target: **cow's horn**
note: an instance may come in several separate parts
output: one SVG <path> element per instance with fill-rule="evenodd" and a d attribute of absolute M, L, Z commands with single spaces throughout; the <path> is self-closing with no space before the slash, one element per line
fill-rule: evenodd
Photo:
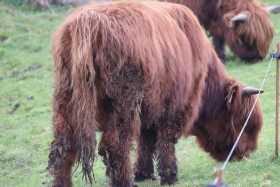
<path fill-rule="evenodd" d="M 243 95 L 246 96 L 252 95 L 260 93 L 263 93 L 265 91 L 263 89 L 259 89 L 251 87 L 244 87 L 243 90 Z"/>
<path fill-rule="evenodd" d="M 248 16 L 245 14 L 241 13 L 239 14 L 238 14 L 230 19 L 229 24 L 230 27 L 233 27 L 233 22 L 240 21 L 246 21 Z"/>
<path fill-rule="evenodd" d="M 275 13 L 279 13 L 280 11 L 280 5 L 276 5 L 274 6 L 270 6 L 266 7 L 266 9 L 270 14 L 270 12 Z"/>
<path fill-rule="evenodd" d="M 240 13 L 230 19 L 231 22 L 242 21 L 246 21 L 248 16 L 246 14 Z"/>

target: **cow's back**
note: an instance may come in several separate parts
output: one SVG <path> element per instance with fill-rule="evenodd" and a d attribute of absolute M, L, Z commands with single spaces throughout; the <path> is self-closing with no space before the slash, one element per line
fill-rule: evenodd
<path fill-rule="evenodd" d="M 54 36 L 53 43 L 53 48 L 56 52 L 60 50 L 67 54 L 73 54 L 69 57 L 69 61 L 61 62 L 68 66 L 73 80 L 78 82 L 71 84 L 79 86 L 82 81 L 72 77 L 84 77 L 84 81 L 92 80 L 96 83 L 97 95 L 102 101 L 105 97 L 114 98 L 115 88 L 121 88 L 120 82 L 114 81 L 123 70 L 125 68 L 133 66 L 140 76 L 136 78 L 139 89 L 143 92 L 142 112 L 145 119 L 151 122 L 156 121 L 165 116 L 169 116 L 174 119 L 179 114 L 186 120 L 186 126 L 190 126 L 197 116 L 200 106 L 202 89 L 203 89 L 209 61 L 212 57 L 213 53 L 209 42 L 193 13 L 187 8 L 181 5 L 167 3 L 153 2 L 147 2 L 143 3 L 137 2 L 115 2 L 104 4 L 95 4 L 81 8 L 70 16 L 58 30 Z M 88 58 L 82 65 L 80 62 L 84 57 Z M 72 43 L 67 47 L 60 44 L 62 43 Z M 127 97 L 121 95 L 122 91 L 121 89 L 117 97 Z M 83 76 L 88 70 L 88 77 Z M 65 48 L 69 51 L 61 50 Z M 93 55 L 93 60 L 89 59 Z"/>

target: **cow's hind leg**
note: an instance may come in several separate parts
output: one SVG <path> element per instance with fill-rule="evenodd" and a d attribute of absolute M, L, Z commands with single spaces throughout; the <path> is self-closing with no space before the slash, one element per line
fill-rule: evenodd
<path fill-rule="evenodd" d="M 53 110 L 53 128 L 54 138 L 51 144 L 49 152 L 49 159 L 47 168 L 54 177 L 53 186 L 72 186 L 71 177 L 72 179 L 72 174 L 71 169 L 74 164 L 76 160 L 76 151 L 74 147 L 75 143 L 71 120 L 71 115 L 72 111 L 69 105 L 72 96 L 72 92 L 70 90 L 70 84 L 68 74 L 65 73 L 61 79 L 57 79 L 56 81 L 52 104 Z"/>
<path fill-rule="evenodd" d="M 109 174 L 111 179 L 111 185 L 114 187 L 129 187 L 133 186 L 132 181 L 132 169 L 129 154 L 132 147 L 132 141 L 140 126 L 139 117 L 140 108 L 143 95 L 142 81 L 143 81 L 141 69 L 128 62 L 127 64 L 123 65 L 121 70 L 115 74 L 110 75 L 111 83 L 103 82 L 99 83 L 106 85 L 106 93 L 107 95 L 98 101 L 98 106 L 103 112 L 97 113 L 100 129 L 103 133 L 99 145 L 99 154 L 104 157 L 104 162 L 107 167 L 107 174 Z"/>
<path fill-rule="evenodd" d="M 57 112 L 55 108 L 54 113 L 54 117 L 53 121 L 54 125 L 54 139 L 51 145 L 49 156 L 48 168 L 47 168 L 54 177 L 53 184 L 53 186 L 61 186 L 65 187 L 72 186 L 71 177 L 72 179 L 72 174 L 71 169 L 75 162 L 76 158 L 76 152 L 74 148 L 73 147 L 73 136 L 68 122 L 64 115 L 57 110 Z"/>
<path fill-rule="evenodd" d="M 142 128 L 140 132 L 140 136 L 137 139 L 137 159 L 135 163 L 134 169 L 135 181 L 154 180 L 156 179 L 154 175 L 153 176 L 154 172 L 153 157 L 155 151 L 155 147 L 157 136 L 156 130 L 151 127 L 152 128 Z"/>
<path fill-rule="evenodd" d="M 179 182 L 177 176 L 178 168 L 177 168 L 175 152 L 175 144 L 176 144 L 179 137 L 181 136 L 180 131 L 179 125 L 175 124 L 171 124 L 161 123 L 159 126 L 157 143 L 156 145 L 158 152 L 157 158 L 158 162 L 157 164 L 158 172 L 161 178 L 160 184 L 163 185 L 169 185 L 178 184 Z"/>
<path fill-rule="evenodd" d="M 111 180 L 111 186 L 116 187 L 132 187 L 133 185 L 131 164 L 129 154 L 132 147 L 132 142 L 136 132 L 138 131 L 140 125 L 139 118 L 139 109 L 135 106 L 139 106 L 138 97 L 133 97 L 138 94 L 133 94 L 132 98 L 127 97 L 124 100 L 120 99 L 118 100 L 109 98 L 105 98 L 102 104 L 103 108 L 103 113 L 97 116 L 103 116 L 99 120 L 100 129 L 103 133 L 99 145 L 99 153 L 104 159 L 104 163 L 107 167 L 106 173 L 110 176 Z"/>
<path fill-rule="evenodd" d="M 122 119 L 117 115 L 113 114 L 109 117 L 110 119 L 108 124 L 104 124 L 105 128 L 106 129 L 102 129 L 103 133 L 100 140 L 99 149 L 99 153 L 104 159 L 104 163 L 107 168 L 106 174 L 110 176 L 111 180 L 111 185 L 114 187 L 133 187 L 132 180 L 132 175 L 131 177 L 132 172 L 130 160 L 129 153 L 131 149 L 134 132 L 134 120 Z"/>
<path fill-rule="evenodd" d="M 71 143 L 69 140 L 65 139 L 67 136 L 63 135 L 64 137 L 59 138 L 54 140 L 51 145 L 49 157 L 49 164 L 47 169 L 49 169 L 51 173 L 54 177 L 53 184 L 53 186 L 61 186 L 65 187 L 72 186 L 71 177 L 72 179 L 72 174 L 71 169 L 75 162 L 76 158 L 76 151 L 71 148 Z M 61 133 L 59 134 L 62 135 Z"/>

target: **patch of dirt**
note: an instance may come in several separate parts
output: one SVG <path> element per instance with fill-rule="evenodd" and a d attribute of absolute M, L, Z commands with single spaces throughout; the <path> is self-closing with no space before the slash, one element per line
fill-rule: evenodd
<path fill-rule="evenodd" d="M 25 110 L 28 112 L 30 112 L 33 108 L 34 110 L 34 106 L 30 106 L 32 107 L 29 107 Z"/>
<path fill-rule="evenodd" d="M 29 154 L 28 155 L 27 154 L 25 158 L 28 159 L 32 156 Z"/>
<path fill-rule="evenodd" d="M 40 64 L 33 64 L 29 66 L 23 70 L 22 71 L 14 70 L 11 72 L 10 78 L 13 77 L 15 77 L 20 76 L 20 75 L 30 71 L 33 71 L 41 68 L 43 66 Z"/>
<path fill-rule="evenodd" d="M 14 69 L 11 73 L 11 76 L 9 77 L 14 77 L 18 75 L 19 73 L 19 71 L 15 70 Z"/>
<path fill-rule="evenodd" d="M 89 2 L 94 2 L 94 0 L 62 0 L 60 1 L 64 4 L 72 4 L 83 5 L 91 3 Z M 95 1 L 95 2 L 99 2 L 97 1 L 99 0 Z"/>
<path fill-rule="evenodd" d="M 7 173 L 8 172 L 0 172 L 0 177 L 4 177 Z"/>
<path fill-rule="evenodd" d="M 0 35 L 0 42 L 3 42 L 8 39 L 8 37 L 3 35 Z"/>
<path fill-rule="evenodd" d="M 26 171 L 22 173 L 21 176 L 24 177 L 28 176 L 30 173 L 29 171 Z"/>
<path fill-rule="evenodd" d="M 25 165 L 22 163 L 15 163 L 15 165 L 17 168 L 21 168 Z"/>
<path fill-rule="evenodd" d="M 24 72 L 24 73 L 29 71 L 33 71 L 37 69 L 39 69 L 43 66 L 40 64 L 33 64 L 31 65 L 22 71 Z"/>
<path fill-rule="evenodd" d="M 29 100 L 33 100 L 34 98 L 34 96 L 30 96 L 26 99 Z"/>
<path fill-rule="evenodd" d="M 47 187 L 52 186 L 52 181 L 46 181 L 42 182 L 42 187 Z"/>
<path fill-rule="evenodd" d="M 17 103 L 13 106 L 15 107 L 9 112 L 7 113 L 10 115 L 14 114 L 14 112 L 16 112 L 20 105 L 21 104 Z"/>
<path fill-rule="evenodd" d="M 27 33 L 29 33 L 33 30 L 30 28 L 25 28 L 23 31 Z"/>

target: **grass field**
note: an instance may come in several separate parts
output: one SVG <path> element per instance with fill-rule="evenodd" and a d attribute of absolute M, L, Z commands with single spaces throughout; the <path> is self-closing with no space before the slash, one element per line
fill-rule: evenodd
<path fill-rule="evenodd" d="M 0 5 L 0 186 L 48 186 L 51 179 L 47 174 L 46 168 L 48 159 L 48 149 L 52 139 L 51 108 L 52 86 L 54 81 L 53 76 L 53 63 L 51 53 L 51 36 L 69 13 L 72 11 L 71 7 L 65 8 L 55 7 L 56 14 L 52 15 L 48 10 L 41 11 L 28 7 L 17 7 L 5 4 L 1 0 Z M 236 162 L 229 163 L 224 174 L 224 181 L 231 186 L 280 186 L 280 158 L 277 160 L 273 159 L 275 148 L 275 80 L 276 74 L 275 59 L 273 63 L 264 86 L 265 92 L 260 98 L 264 115 L 264 125 L 259 138 L 259 147 L 249 158 Z M 181 139 L 175 148 L 178 161 L 180 186 L 202 186 L 207 183 L 211 183 L 216 177 L 215 171 L 224 163 L 216 163 L 194 143 L 194 138 Z M 256 64 L 245 63 L 234 57 L 231 52 L 227 49 L 229 60 L 226 67 L 229 74 L 245 84 L 256 87 L 260 87 L 270 60 L 268 55 L 264 61 Z M 95 172 L 95 186 L 108 186 L 108 180 L 105 176 L 105 171 L 101 157 L 97 156 L 94 168 Z M 270 16 L 275 26 L 275 36 L 270 48 L 269 52 L 273 52 L 276 47 L 276 43 L 280 41 L 280 24 L 279 14 Z M 75 172 L 73 181 L 75 186 L 90 186 L 81 180 L 80 168 Z M 159 186 L 159 180 L 147 182 L 137 183 L 141 186 Z M 279 3 L 279 0 L 262 0 L 270 5 Z"/>

